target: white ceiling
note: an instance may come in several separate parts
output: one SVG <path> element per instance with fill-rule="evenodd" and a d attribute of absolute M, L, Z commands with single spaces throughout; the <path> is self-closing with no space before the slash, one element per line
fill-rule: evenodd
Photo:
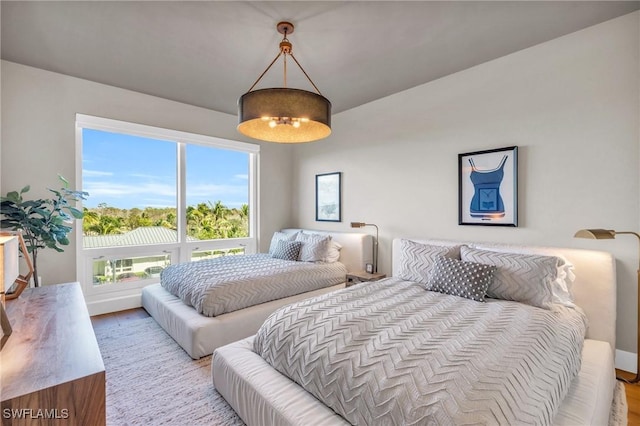
<path fill-rule="evenodd" d="M 324 95 L 331 100 L 336 113 L 578 30 L 640 9 L 639 1 L 472 1 L 466 2 L 390 1 L 386 2 L 330 1 L 265 2 L 223 1 L 174 2 L 166 1 L 117 2 L 105 1 L 23 1 L 17 2 L 1 1 L 1 55 L 3 59 L 219 111 L 235 115 L 237 98 L 248 89 L 278 52 L 278 44 L 282 37 L 275 28 L 278 21 L 288 20 L 295 24 L 295 31 L 290 37 L 294 54 Z M 257 88 L 282 86 L 282 64 L 278 62 Z M 313 90 L 300 73 L 289 64 L 289 86 Z"/>

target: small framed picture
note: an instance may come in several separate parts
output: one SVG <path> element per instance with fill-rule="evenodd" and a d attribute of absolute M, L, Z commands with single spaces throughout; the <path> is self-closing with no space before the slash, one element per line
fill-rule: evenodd
<path fill-rule="evenodd" d="M 458 154 L 459 178 L 459 225 L 473 225 L 518 226 L 518 146 Z"/>
<path fill-rule="evenodd" d="M 316 175 L 316 221 L 341 222 L 341 172 L 328 173 Z"/>
<path fill-rule="evenodd" d="M 369 263 L 367 263 L 366 266 L 366 272 L 370 274 L 374 273 L 373 272 L 373 264 Z"/>

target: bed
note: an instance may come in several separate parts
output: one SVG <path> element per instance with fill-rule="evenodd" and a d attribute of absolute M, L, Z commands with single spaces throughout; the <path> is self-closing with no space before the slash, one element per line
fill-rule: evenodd
<path fill-rule="evenodd" d="M 331 241 L 341 246 L 337 266 L 327 265 L 334 268 L 342 267 L 342 278 L 336 279 L 334 269 L 332 278 L 326 286 L 305 291 L 294 289 L 289 296 L 281 297 L 282 291 L 291 288 L 297 284 L 290 274 L 285 270 L 279 275 L 272 275 L 269 279 L 272 286 L 270 290 L 261 292 L 252 287 L 246 287 L 243 303 L 248 307 L 229 306 L 233 302 L 225 302 L 224 309 L 215 303 L 196 303 L 197 298 L 192 294 L 185 295 L 173 294 L 160 284 L 153 284 L 142 289 L 142 306 L 156 321 L 194 360 L 212 353 L 214 349 L 253 334 L 271 313 L 284 305 L 343 288 L 347 271 L 363 270 L 366 263 L 371 263 L 372 251 L 372 236 L 363 233 L 327 232 L 297 229 L 283 229 L 278 234 L 286 234 L 290 238 L 302 231 L 306 235 L 320 236 L 331 235 Z M 241 285 L 251 285 L 251 274 L 246 273 L 239 281 Z M 255 256 L 261 262 L 271 262 L 271 256 L 264 254 Z M 315 268 L 312 264 L 303 265 L 301 261 L 299 267 Z M 182 264 L 176 268 L 195 266 Z M 179 296 L 183 297 L 190 302 L 186 304 Z M 225 262 L 232 259 L 220 259 Z M 227 298 L 224 294 L 219 299 Z M 195 293 L 197 289 L 190 292 Z"/>
<path fill-rule="evenodd" d="M 616 284 L 614 258 L 609 253 L 572 249 L 516 246 L 427 240 L 408 240 L 420 244 L 450 247 L 466 244 L 474 249 L 506 253 L 561 256 L 568 261 L 565 266 L 567 272 L 571 263 L 576 276 L 571 288 L 575 303 L 584 311 L 588 322 L 584 342 L 578 354 L 577 375 L 564 385 L 565 390 L 554 411 L 546 414 L 548 423 L 563 425 L 589 424 L 600 425 L 608 424 L 615 383 L 614 357 L 615 339 Z M 212 377 L 214 386 L 247 424 L 313 425 L 340 425 L 349 423 L 298 384 L 279 372 L 254 351 L 255 336 L 221 347 L 214 352 L 212 363 Z M 402 255 L 401 244 L 406 240 L 396 239 L 393 243 L 393 280 L 406 273 L 407 254 Z M 372 285 L 363 284 L 331 294 L 332 297 L 351 292 L 365 291 L 357 287 Z M 284 311 L 293 311 L 292 306 L 273 314 L 278 317 Z M 494 420 L 485 422 L 491 424 L 503 424 L 507 421 Z M 382 417 L 381 424 L 393 423 Z M 394 371 L 388 371 L 388 376 L 394 376 Z M 306 340 L 298 343 L 305 347 Z M 362 399 L 368 398 L 363 392 Z"/>

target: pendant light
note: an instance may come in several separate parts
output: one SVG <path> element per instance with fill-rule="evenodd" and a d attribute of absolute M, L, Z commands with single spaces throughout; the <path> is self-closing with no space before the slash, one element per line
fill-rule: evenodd
<path fill-rule="evenodd" d="M 277 31 L 284 35 L 280 45 L 280 52 L 247 92 L 238 99 L 238 111 L 239 123 L 237 128 L 240 133 L 252 138 L 265 141 L 283 143 L 299 143 L 315 141 L 331 135 L 331 102 L 323 96 L 292 53 L 292 45 L 286 37 L 294 31 L 294 25 L 288 22 L 281 22 L 277 24 Z M 282 55 L 284 64 L 284 87 L 253 90 L 262 78 Z M 292 58 L 316 91 L 316 93 L 287 87 L 287 56 Z"/>

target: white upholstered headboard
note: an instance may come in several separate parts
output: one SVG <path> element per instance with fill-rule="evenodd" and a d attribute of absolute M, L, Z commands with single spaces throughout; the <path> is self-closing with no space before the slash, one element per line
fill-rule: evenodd
<path fill-rule="evenodd" d="M 299 231 L 303 231 L 307 233 L 313 233 L 327 235 L 331 235 L 332 239 L 343 246 L 340 252 L 340 262 L 344 264 L 349 272 L 364 270 L 366 263 L 373 263 L 373 239 L 371 235 L 363 233 L 342 232 L 322 231 L 303 229 L 298 229 L 288 228 L 281 231 L 289 234 Z"/>
<path fill-rule="evenodd" d="M 576 278 L 571 289 L 575 299 L 575 303 L 582 308 L 588 317 L 589 323 L 586 338 L 610 342 L 613 351 L 615 349 L 616 323 L 616 277 L 615 260 L 611 254 L 606 252 L 567 248 L 528 246 L 521 246 L 492 243 L 467 242 L 440 240 L 432 240 L 408 238 L 413 241 L 426 244 L 439 245 L 456 245 L 465 244 L 477 248 L 516 253 L 525 253 L 549 255 L 561 255 L 574 265 L 574 271 Z M 393 252 L 392 267 L 394 276 L 398 275 L 400 262 L 400 239 L 393 239 Z"/>

